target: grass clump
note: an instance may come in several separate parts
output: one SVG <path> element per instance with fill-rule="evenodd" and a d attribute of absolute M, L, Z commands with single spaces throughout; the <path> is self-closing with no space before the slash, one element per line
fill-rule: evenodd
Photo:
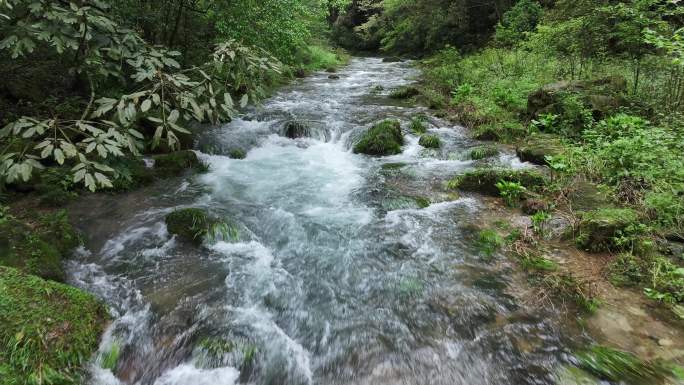
<path fill-rule="evenodd" d="M 471 149 L 469 154 L 471 159 L 475 160 L 479 160 L 492 157 L 498 155 L 499 151 L 497 147 L 492 145 L 481 145 Z"/>
<path fill-rule="evenodd" d="M 390 93 L 389 97 L 393 99 L 407 99 L 411 98 L 420 94 L 420 91 L 416 87 L 412 86 L 404 86 L 398 88 L 394 90 Z"/>
<path fill-rule="evenodd" d="M 234 240 L 239 238 L 239 232 L 236 227 L 225 222 L 212 217 L 205 210 L 197 208 L 188 208 L 174 211 L 166 216 L 165 220 L 169 233 L 176 235 L 182 239 L 192 242 L 196 244 L 201 244 L 203 240 L 230 239 Z"/>
<path fill-rule="evenodd" d="M 426 124 L 427 118 L 427 117 L 423 115 L 419 115 L 414 117 L 411 119 L 410 129 L 413 133 L 418 134 L 423 134 L 427 132 Z"/>
<path fill-rule="evenodd" d="M 667 371 L 658 364 L 643 361 L 630 353 L 599 345 L 595 345 L 587 349 L 576 354 L 580 367 L 605 380 L 618 382 L 625 380 L 629 380 L 635 383 L 639 383 L 655 381 L 662 379 Z"/>
<path fill-rule="evenodd" d="M 479 250 L 482 254 L 488 258 L 490 258 L 499 250 L 504 246 L 505 242 L 504 238 L 500 235 L 493 229 L 485 229 L 479 232 L 477 242 L 477 246 Z"/>
<path fill-rule="evenodd" d="M 401 153 L 401 147 L 404 143 L 404 140 L 399 121 L 393 120 L 387 120 L 377 124 L 372 127 L 362 136 L 360 141 L 353 148 L 354 153 L 360 153 L 377 156 L 392 155 Z"/>
<path fill-rule="evenodd" d="M 241 160 L 246 158 L 246 153 L 243 149 L 237 148 L 230 150 L 229 154 L 229 158 L 232 159 L 236 159 Z"/>
<path fill-rule="evenodd" d="M 495 196 L 499 196 L 500 192 L 496 185 L 502 181 L 518 183 L 527 189 L 534 189 L 539 188 L 548 183 L 547 178 L 538 172 L 533 170 L 522 170 L 500 169 L 493 168 L 491 169 L 483 169 L 471 171 L 452 179 L 447 183 L 447 187 L 452 190 L 459 189 L 465 191 L 477 192 L 488 195 Z"/>
<path fill-rule="evenodd" d="M 419 145 L 420 145 L 426 148 L 439 148 L 441 145 L 441 141 L 439 137 L 434 135 L 422 134 L 419 140 Z"/>
<path fill-rule="evenodd" d="M 104 305 L 91 295 L 75 288 L 22 273 L 18 270 L 0 266 L 0 376 L 5 384 L 52 384 L 77 385 L 82 383 L 83 364 L 97 348 L 100 336 L 108 318 L 107 311 Z"/>

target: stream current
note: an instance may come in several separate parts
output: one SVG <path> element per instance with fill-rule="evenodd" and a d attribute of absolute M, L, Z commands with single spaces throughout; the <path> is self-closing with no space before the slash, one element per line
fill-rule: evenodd
<path fill-rule="evenodd" d="M 497 268 L 477 251 L 477 229 L 485 204 L 476 196 L 452 196 L 441 185 L 455 174 L 486 165 L 527 168 L 510 152 L 482 162 L 467 160 L 468 149 L 477 145 L 462 128 L 430 116 L 429 131 L 443 141 L 440 150 L 423 149 L 408 128 L 411 117 L 429 111 L 388 98 L 390 89 L 413 82 L 420 73 L 409 63 L 383 63 L 379 58 L 356 58 L 333 79 L 320 72 L 283 89 L 259 106 L 229 124 L 205 130 L 198 144 L 200 158 L 211 166 L 208 172 L 161 181 L 152 186 L 124 195 L 85 200 L 71 210 L 88 241 L 68 266 L 70 282 L 99 296 L 111 307 L 114 318 L 91 365 L 91 385 L 205 385 L 422 384 L 467 385 L 494 384 L 554 384 L 554 370 L 566 360 L 568 343 L 559 326 L 547 318 L 527 312 L 507 291 L 510 270 Z M 232 223 L 238 230 L 238 239 L 207 241 L 200 247 L 180 241 L 167 232 L 163 217 L 178 208 L 198 207 Z M 400 119 L 407 140 L 400 155 L 377 158 L 352 153 L 352 144 L 366 128 L 383 119 Z M 289 139 L 281 134 L 287 121 L 305 121 L 313 130 L 311 138 Z M 245 160 L 231 160 L 227 154 L 237 146 L 248 151 Z M 107 356 L 117 358 L 114 364 L 104 365 Z"/>

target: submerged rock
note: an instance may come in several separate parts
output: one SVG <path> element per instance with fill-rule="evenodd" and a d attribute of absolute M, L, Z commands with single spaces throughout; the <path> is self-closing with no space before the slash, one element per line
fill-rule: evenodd
<path fill-rule="evenodd" d="M 547 183 L 547 178 L 540 173 L 534 170 L 489 169 L 483 169 L 468 172 L 455 178 L 448 182 L 448 188 L 481 193 L 486 195 L 499 196 L 499 191 L 496 185 L 499 181 L 516 182 L 529 189 L 540 187 Z"/>
<path fill-rule="evenodd" d="M 354 153 L 361 153 L 369 155 L 381 156 L 401 153 L 401 147 L 404 143 L 404 140 L 399 121 L 393 120 L 387 120 L 373 126 L 362 136 L 360 141 L 353 148 Z"/>
<path fill-rule="evenodd" d="M 339 80 L 341 76 L 334 74 L 328 76 L 328 79 L 335 80 Z"/>
<path fill-rule="evenodd" d="M 161 175 L 166 176 L 180 175 L 185 170 L 199 166 L 200 162 L 195 152 L 190 150 L 186 150 L 182 151 L 178 151 L 168 154 L 158 155 L 154 157 L 154 167 Z"/>
<path fill-rule="evenodd" d="M 606 208 L 585 212 L 580 214 L 580 222 L 578 228 L 578 234 L 576 241 L 579 247 L 592 252 L 596 252 L 607 251 L 619 248 L 615 239 L 618 236 L 631 225 L 635 224 L 638 220 L 638 216 L 635 211 L 631 209 L 611 208 Z"/>
<path fill-rule="evenodd" d="M 195 208 L 189 208 L 172 212 L 165 217 L 165 221 L 169 232 L 185 240 L 199 244 L 209 232 L 213 226 L 217 221 L 209 217 L 206 210 Z"/>
<path fill-rule="evenodd" d="M 547 165 L 546 156 L 556 156 L 562 154 L 564 150 L 564 147 L 559 138 L 554 135 L 542 134 L 536 134 L 526 138 L 525 143 L 524 143 L 517 147 L 516 152 L 519 158 L 524 162 L 528 162 L 541 165 Z"/>

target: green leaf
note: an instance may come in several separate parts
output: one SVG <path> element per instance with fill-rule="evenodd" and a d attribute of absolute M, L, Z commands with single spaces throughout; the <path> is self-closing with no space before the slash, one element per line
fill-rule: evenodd
<path fill-rule="evenodd" d="M 144 100 L 141 106 L 141 111 L 144 113 L 150 110 L 150 109 L 152 105 L 152 101 L 149 99 L 145 99 L 147 100 Z"/>

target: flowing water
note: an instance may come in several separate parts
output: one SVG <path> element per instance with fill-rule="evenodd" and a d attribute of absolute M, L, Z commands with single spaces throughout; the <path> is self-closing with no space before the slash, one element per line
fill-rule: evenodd
<path fill-rule="evenodd" d="M 415 135 L 408 132 L 408 120 L 423 109 L 391 100 L 377 85 L 387 90 L 414 81 L 419 73 L 408 63 L 383 63 L 377 58 L 357 58 L 332 81 L 323 72 L 293 84 L 232 123 L 206 131 L 198 143 L 201 158 L 211 166 L 209 172 L 164 181 L 131 194 L 86 200 L 72 210 L 89 241 L 69 265 L 70 281 L 100 296 L 111 306 L 114 318 L 103 339 L 98 358 L 93 360 L 91 384 L 188 385 L 273 384 L 303 385 L 316 384 L 554 384 L 553 370 L 565 361 L 567 340 L 549 318 L 531 314 L 507 292 L 510 271 L 479 255 L 474 230 L 485 207 L 479 197 L 456 197 L 445 193 L 441 183 L 459 172 L 489 163 L 525 168 L 512 153 L 479 162 L 467 161 L 467 149 L 476 145 L 463 130 L 431 116 L 430 132 L 442 138 L 441 150 L 422 150 Z M 239 230 L 239 238 L 207 242 L 200 248 L 168 235 L 163 217 L 177 208 L 199 207 L 234 224 Z M 376 159 L 351 153 L 351 143 L 371 124 L 387 117 L 401 120 L 408 140 L 400 155 Z M 293 119 L 307 122 L 313 129 L 312 138 L 291 140 L 281 135 L 286 122 Z M 249 150 L 245 160 L 231 160 L 226 154 L 236 146 Z M 104 365 L 106 355 L 117 358 L 115 364 Z"/>

